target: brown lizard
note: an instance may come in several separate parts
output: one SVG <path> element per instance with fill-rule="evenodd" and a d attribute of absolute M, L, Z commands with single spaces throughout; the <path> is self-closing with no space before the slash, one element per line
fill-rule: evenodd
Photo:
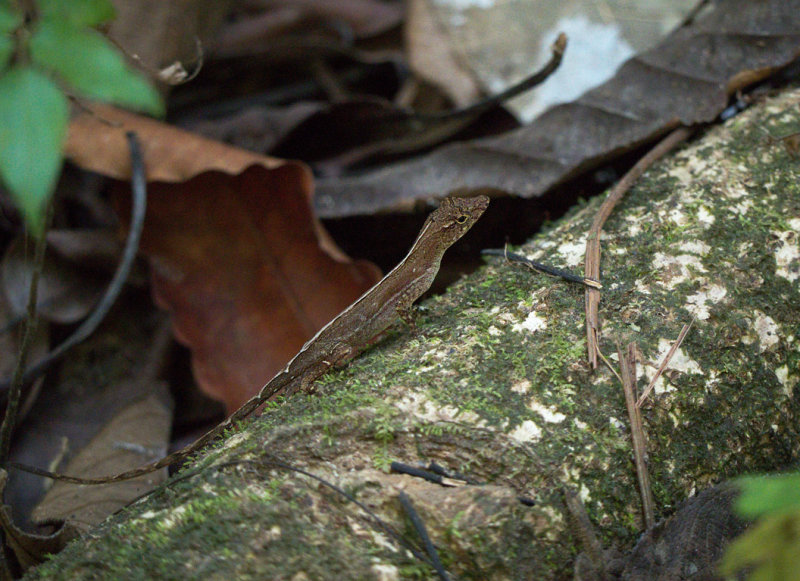
<path fill-rule="evenodd" d="M 301 389 L 308 392 L 314 381 L 334 366 L 355 356 L 368 346 L 372 340 L 391 325 L 398 316 L 413 327 L 411 306 L 430 286 L 437 274 L 444 252 L 468 231 L 488 207 L 489 199 L 484 196 L 469 198 L 446 198 L 436 210 L 429 215 L 412 247 L 404 259 L 381 280 L 319 331 L 259 392 L 223 422 L 189 445 L 159 460 L 122 473 L 106 477 L 84 478 L 66 475 L 14 464 L 8 465 L 57 480 L 80 484 L 105 484 L 134 478 L 183 460 L 223 434 L 225 430 L 240 422 L 275 395 L 280 393 L 287 397 Z"/>

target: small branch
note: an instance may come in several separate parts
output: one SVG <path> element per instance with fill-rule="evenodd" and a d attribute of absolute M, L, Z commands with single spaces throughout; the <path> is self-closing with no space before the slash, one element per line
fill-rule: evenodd
<path fill-rule="evenodd" d="M 501 92 L 461 109 L 437 113 L 414 113 L 413 117 L 420 120 L 450 120 L 457 118 L 478 116 L 491 108 L 527 91 L 541 84 L 557 70 L 561 63 L 567 44 L 567 38 L 564 33 L 560 33 L 551 48 L 551 58 L 540 70 L 518 83 Z"/>
<path fill-rule="evenodd" d="M 694 321 L 693 318 L 688 325 L 685 323 L 678 337 L 662 361 L 656 373 L 636 403 L 636 408 L 641 408 L 645 400 L 653 389 L 656 382 L 668 365 L 675 353 L 682 343 L 686 336 Z"/>
<path fill-rule="evenodd" d="M 138 140 L 132 131 L 127 134 L 131 153 L 133 205 L 130 229 L 119 265 L 105 293 L 101 298 L 94 310 L 70 336 L 38 362 L 26 370 L 22 378 L 22 384 L 28 383 L 46 372 L 69 350 L 88 338 L 105 318 L 124 287 L 136 257 L 143 228 L 146 208 L 146 181 L 142 156 Z M 7 380 L 0 383 L 0 389 L 7 388 L 11 382 Z"/>
<path fill-rule="evenodd" d="M 655 526 L 655 507 L 646 464 L 647 460 L 646 439 L 639 410 L 636 406 L 636 386 L 635 343 L 629 343 L 626 352 L 618 348 L 622 380 L 622 384 L 631 427 L 631 433 L 635 464 L 646 531 Z"/>
<path fill-rule="evenodd" d="M 522 264 L 536 271 L 552 276 L 561 278 L 567 281 L 582 284 L 591 288 L 602 288 L 602 286 L 597 282 L 561 269 L 531 260 L 524 256 L 519 254 L 508 252 L 507 249 L 485 249 L 480 252 L 483 255 L 503 256 L 508 262 Z"/>
<path fill-rule="evenodd" d="M 0 464 L 4 464 L 7 460 L 10 447 L 11 436 L 15 427 L 24 380 L 24 372 L 38 321 L 37 305 L 38 285 L 43 268 L 46 244 L 46 234 L 52 215 L 52 202 L 48 202 L 45 211 L 44 227 L 35 241 L 34 257 L 27 306 L 27 312 L 17 361 L 10 384 L 7 404 L 0 432 Z"/>
<path fill-rule="evenodd" d="M 408 496 L 403 491 L 399 491 L 398 498 L 405 512 L 421 540 L 426 552 L 431 560 L 432 565 L 438 576 L 443 581 L 449 581 L 449 577 L 441 562 L 437 551 L 427 532 L 425 525 L 414 508 Z"/>
<path fill-rule="evenodd" d="M 682 127 L 672 132 L 655 146 L 636 163 L 614 186 L 596 214 L 587 238 L 585 257 L 585 278 L 600 283 L 600 235 L 604 224 L 616 205 L 639 178 L 653 163 L 691 135 L 692 129 Z M 588 360 L 593 369 L 597 367 L 597 349 L 599 330 L 599 321 L 598 310 L 600 299 L 600 292 L 595 288 L 586 288 L 585 304 Z"/>

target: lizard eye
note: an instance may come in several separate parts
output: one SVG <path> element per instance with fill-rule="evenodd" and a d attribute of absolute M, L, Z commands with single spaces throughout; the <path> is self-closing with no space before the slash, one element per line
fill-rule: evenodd
<path fill-rule="evenodd" d="M 461 214 L 463 215 L 459 215 L 456 219 L 456 222 L 459 224 L 463 224 L 468 220 L 468 216 L 464 214 Z"/>

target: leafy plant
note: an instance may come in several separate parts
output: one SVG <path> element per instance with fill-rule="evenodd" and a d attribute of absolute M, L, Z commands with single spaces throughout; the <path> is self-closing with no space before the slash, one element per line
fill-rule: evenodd
<path fill-rule="evenodd" d="M 736 510 L 743 518 L 758 519 L 752 527 L 728 547 L 721 565 L 721 572 L 725 575 L 732 575 L 740 570 L 750 569 L 749 581 L 786 581 L 800 579 L 800 473 L 778 476 L 747 477 L 737 480 L 742 492 L 736 503 Z"/>
<path fill-rule="evenodd" d="M 141 76 L 128 66 L 123 56 L 96 27 L 114 18 L 114 9 L 109 0 L 0 0 L 0 176 L 14 199 L 30 229 L 37 235 L 43 231 L 44 208 L 52 195 L 62 162 L 62 146 L 66 136 L 69 114 L 67 94 L 114 103 L 159 115 L 163 114 L 163 103 L 157 91 Z"/>

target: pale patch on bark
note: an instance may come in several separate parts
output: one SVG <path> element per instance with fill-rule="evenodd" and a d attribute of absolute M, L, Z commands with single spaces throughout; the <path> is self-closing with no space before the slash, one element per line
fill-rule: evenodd
<path fill-rule="evenodd" d="M 688 296 L 685 308 L 698 320 L 702 321 L 708 319 L 710 315 L 710 308 L 722 301 L 727 294 L 727 290 L 722 286 L 714 284 L 710 284 L 705 288 L 694 294 Z"/>

